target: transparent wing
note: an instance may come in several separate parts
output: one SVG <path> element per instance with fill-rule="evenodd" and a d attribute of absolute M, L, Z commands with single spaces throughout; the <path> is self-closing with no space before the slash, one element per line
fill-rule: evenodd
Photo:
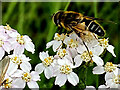
<path fill-rule="evenodd" d="M 8 68 L 10 62 L 10 58 L 7 56 L 2 60 L 0 62 L 0 86 L 2 82 L 3 82 L 5 74 Z"/>

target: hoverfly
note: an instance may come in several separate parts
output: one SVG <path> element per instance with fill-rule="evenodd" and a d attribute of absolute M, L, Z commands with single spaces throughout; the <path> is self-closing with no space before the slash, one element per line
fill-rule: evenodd
<path fill-rule="evenodd" d="M 98 37 L 96 37 L 96 35 L 100 36 L 104 36 L 105 35 L 105 31 L 104 28 L 95 20 L 103 20 L 101 19 L 91 17 L 85 16 L 82 14 L 77 12 L 71 11 L 58 11 L 58 12 L 54 14 L 52 18 L 54 23 L 57 25 L 55 26 L 59 26 L 58 27 L 66 29 L 68 31 L 73 31 L 82 39 L 83 43 L 85 46 L 88 52 L 89 52 L 89 50 L 87 46 L 84 41 L 85 41 L 86 38 L 85 38 L 87 35 L 88 39 L 91 35 L 92 33 L 92 37 L 96 38 L 98 41 Z M 91 58 L 90 54 L 89 55 Z"/>
<path fill-rule="evenodd" d="M 6 84 L 6 80 L 4 80 L 5 75 L 7 71 L 10 61 L 10 59 L 7 55 L 3 60 L 0 61 L 0 86 L 3 86 L 1 85 Z"/>
<path fill-rule="evenodd" d="M 95 20 L 99 18 L 96 18 L 85 16 L 83 14 L 72 11 L 59 11 L 53 15 L 53 20 L 56 25 L 56 26 L 65 28 L 66 30 L 71 31 L 71 30 L 76 32 L 76 34 L 79 34 L 83 32 L 84 31 L 89 31 L 98 35 L 99 36 L 103 36 L 105 35 L 105 31 L 104 29 L 100 24 L 95 21 Z"/>

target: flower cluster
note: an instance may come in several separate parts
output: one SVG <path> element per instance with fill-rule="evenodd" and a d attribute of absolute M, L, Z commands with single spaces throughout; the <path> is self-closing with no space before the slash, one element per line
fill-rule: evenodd
<path fill-rule="evenodd" d="M 39 56 L 42 63 L 40 63 L 35 67 L 35 71 L 39 73 L 40 75 L 43 71 L 44 73 L 46 78 L 49 79 L 53 77 L 56 77 L 55 81 L 55 85 L 63 86 L 66 82 L 67 80 L 74 86 L 75 86 L 79 83 L 79 79 L 78 75 L 74 72 L 75 69 L 80 67 L 81 65 L 86 63 L 89 64 L 94 63 L 97 65 L 93 70 L 93 74 L 101 74 L 114 71 L 116 74 L 118 69 L 117 66 L 119 65 L 115 65 L 110 62 L 109 62 L 105 65 L 104 66 L 104 62 L 100 56 L 104 51 L 105 50 L 109 51 L 115 58 L 116 56 L 114 52 L 114 47 L 108 43 L 108 37 L 107 39 L 103 38 L 104 39 L 99 39 L 97 35 L 88 31 L 86 31 L 84 35 L 85 36 L 80 37 L 74 32 L 73 32 L 69 34 L 61 34 L 55 33 L 54 40 L 51 41 L 46 44 L 46 47 L 47 49 L 51 47 L 52 46 L 53 51 L 56 52 L 56 55 L 49 56 L 48 51 L 44 52 L 40 52 Z M 116 82 L 120 84 L 119 81 L 120 79 Z M 107 82 L 106 80 L 106 84 L 108 85 Z M 107 80 L 109 79 L 105 79 Z"/>
<path fill-rule="evenodd" d="M 31 71 L 32 67 L 29 61 L 31 60 L 28 56 L 27 58 L 25 54 L 24 56 L 24 51 L 25 49 L 33 54 L 34 54 L 35 50 L 35 47 L 32 41 L 29 37 L 30 36 L 24 35 L 20 35 L 17 31 L 13 29 L 7 24 L 6 26 L 0 26 L 0 53 L 1 51 L 0 56 L 0 60 L 2 60 L 2 58 L 6 55 L 8 55 L 10 59 L 9 67 L 8 68 L 3 81 L 6 83 L 3 83 L 0 87 L 3 88 L 24 88 L 27 82 L 28 87 L 31 88 L 39 88 L 39 87 L 36 81 L 40 80 L 40 77 L 38 73 L 34 71 Z"/>

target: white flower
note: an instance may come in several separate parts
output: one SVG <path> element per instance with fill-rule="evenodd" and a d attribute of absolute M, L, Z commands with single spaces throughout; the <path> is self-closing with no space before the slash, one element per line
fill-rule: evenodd
<path fill-rule="evenodd" d="M 53 75 L 53 65 L 52 67 L 54 59 L 53 56 L 49 56 L 48 51 L 45 52 L 40 52 L 39 56 L 42 61 L 42 63 L 36 65 L 35 70 L 37 72 L 40 74 L 44 71 L 45 77 L 48 79 L 52 77 Z"/>
<path fill-rule="evenodd" d="M 53 46 L 53 51 L 55 52 L 62 47 L 62 43 L 66 37 L 67 36 L 63 34 L 59 35 L 60 34 L 56 33 L 55 34 L 54 40 L 51 41 L 47 43 L 46 48 L 48 48 L 52 46 Z"/>
<path fill-rule="evenodd" d="M 58 50 L 56 55 L 53 57 L 56 59 L 67 57 L 74 58 L 77 54 L 77 50 L 74 48 L 70 49 L 72 48 L 65 48 L 67 49 L 63 48 Z"/>
<path fill-rule="evenodd" d="M 3 30 L 1 31 L 5 33 L 10 37 L 16 37 L 19 33 L 15 30 L 11 28 L 7 23 L 6 26 L 0 26 L 0 29 Z"/>
<path fill-rule="evenodd" d="M 59 65 L 54 66 L 54 76 L 56 76 L 55 83 L 55 85 L 59 85 L 60 87 L 64 85 L 65 84 L 67 80 L 74 86 L 76 86 L 79 82 L 79 76 L 78 78 L 77 74 L 74 73 L 72 69 L 74 68 L 74 65 L 66 58 L 62 58 L 64 59 L 59 59 L 57 60 L 58 64 Z"/>
<path fill-rule="evenodd" d="M 9 54 L 12 49 L 10 42 L 8 40 L 8 35 L 6 33 L 2 32 L 0 32 L 0 61 L 5 54 L 5 51 Z"/>
<path fill-rule="evenodd" d="M 114 52 L 114 46 L 108 44 L 109 40 L 108 42 L 108 37 L 107 39 L 103 38 L 105 39 L 99 39 L 99 43 L 101 47 L 103 47 L 104 50 L 106 48 L 115 58 L 116 56 Z"/>
<path fill-rule="evenodd" d="M 111 88 L 120 88 L 120 68 L 116 74 L 113 73 L 115 72 L 107 73 L 106 72 L 105 77 L 106 85 L 110 87 Z"/>
<path fill-rule="evenodd" d="M 22 54 L 24 52 L 24 48 L 25 49 L 30 52 L 32 52 L 32 55 L 35 51 L 35 47 L 32 41 L 29 37 L 29 36 L 26 35 L 22 36 L 24 35 L 20 36 L 20 35 L 20 34 L 16 36 L 18 37 L 10 38 L 9 40 L 11 43 L 14 50 L 14 54 Z"/>
<path fill-rule="evenodd" d="M 99 57 L 99 53 L 100 55 L 99 51 L 101 51 L 101 48 L 89 48 L 91 49 L 87 48 L 89 49 L 89 53 L 87 50 L 85 46 L 81 46 L 81 48 L 79 48 L 78 53 L 79 51 L 80 55 L 78 54 L 74 59 L 74 61 L 82 62 L 85 61 L 86 62 L 93 61 L 99 66 L 103 65 L 104 64 L 103 60 Z M 96 51 L 97 51 L 97 52 L 96 53 Z"/>
<path fill-rule="evenodd" d="M 68 38 L 67 36 L 64 41 L 64 43 L 68 46 L 66 47 L 72 48 L 76 48 L 77 49 L 79 45 L 83 44 L 82 43 L 81 39 L 76 35 L 77 34 L 73 32 L 73 33 L 70 34 Z"/>
<path fill-rule="evenodd" d="M 21 70 L 17 70 L 12 76 L 12 77 L 16 77 L 12 83 L 14 88 L 24 88 L 27 82 L 28 87 L 31 88 L 39 88 L 39 87 L 36 81 L 40 81 L 40 77 L 38 73 L 34 71 L 30 72 L 32 73 L 28 72 L 24 72 Z"/>
<path fill-rule="evenodd" d="M 116 74 L 118 72 L 118 68 L 116 67 L 119 66 L 111 63 L 113 62 L 108 62 L 103 66 L 105 67 L 101 66 L 97 66 L 93 68 L 93 74 L 102 74 L 106 72 L 111 73 L 109 72 L 114 72 Z"/>
<path fill-rule="evenodd" d="M 29 72 L 31 69 L 31 64 L 29 62 L 31 59 L 30 60 L 28 56 L 27 58 L 24 54 L 18 55 L 12 54 L 14 55 L 9 55 L 10 59 L 10 62 L 7 72 L 10 76 L 12 74 L 19 68 L 21 69 L 25 72 Z"/>

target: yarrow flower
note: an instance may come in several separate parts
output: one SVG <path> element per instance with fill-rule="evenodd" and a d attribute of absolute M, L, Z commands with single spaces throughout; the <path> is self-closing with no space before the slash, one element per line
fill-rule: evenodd
<path fill-rule="evenodd" d="M 48 51 L 44 52 L 40 52 L 39 56 L 42 61 L 42 63 L 36 65 L 35 70 L 37 72 L 40 74 L 44 71 L 45 77 L 48 79 L 52 77 L 53 73 L 53 66 L 54 62 L 53 64 L 54 60 L 54 57 L 53 56 L 49 56 Z"/>
<path fill-rule="evenodd" d="M 107 87 L 108 86 L 111 88 L 118 88 L 119 90 L 120 86 L 120 69 L 117 70 L 119 71 L 115 74 L 114 72 L 108 73 L 105 74 L 105 79 Z"/>
<path fill-rule="evenodd" d="M 66 35 L 62 34 L 61 35 L 57 33 L 55 33 L 54 40 L 51 41 L 47 43 L 46 48 L 48 48 L 52 46 L 53 46 L 53 51 L 56 52 L 56 50 L 60 49 L 62 46 L 62 44 L 64 40 L 66 37 Z"/>
<path fill-rule="evenodd" d="M 115 75 L 118 71 L 118 65 L 111 63 L 113 62 L 108 62 L 103 66 L 97 66 L 93 68 L 93 74 L 102 74 L 106 72 L 110 73 L 113 72 L 114 72 Z"/>
<path fill-rule="evenodd" d="M 62 59 L 58 59 L 57 63 L 58 61 L 58 66 L 57 64 L 54 68 L 55 72 L 54 70 L 54 76 L 56 77 L 55 81 L 55 85 L 59 85 L 60 87 L 64 85 L 65 84 L 67 80 L 74 86 L 76 86 L 79 82 L 79 77 L 77 76 L 78 75 L 73 72 L 74 65 L 66 58 Z"/>
<path fill-rule="evenodd" d="M 40 80 L 40 77 L 38 73 L 34 71 L 31 71 L 31 74 L 30 71 L 32 68 L 30 63 L 28 62 L 32 59 L 29 59 L 29 57 L 27 57 L 22 53 L 24 53 L 24 49 L 26 49 L 26 50 L 31 52 L 34 53 L 35 49 L 34 44 L 33 44 L 31 39 L 27 35 L 23 35 L 21 36 L 17 31 L 13 29 L 7 24 L 6 26 L 0 26 L 0 53 L 1 51 L 0 58 L 0 59 L 1 61 L 4 56 L 5 55 L 5 52 L 7 52 L 6 54 L 10 54 L 8 56 L 10 60 L 9 64 L 4 65 L 6 64 L 4 63 L 9 63 L 6 61 L 2 62 L 2 61 L 0 63 L 1 67 L 0 68 L 1 76 L 0 74 L 1 80 L 0 84 L 0 89 L 5 88 L 24 88 L 26 84 L 27 81 L 27 83 L 29 88 L 39 88 L 39 87 L 36 81 Z M 8 58 L 4 59 L 3 60 L 7 60 Z M 8 65 L 10 66 L 7 66 Z"/>
<path fill-rule="evenodd" d="M 38 73 L 34 71 L 30 72 L 25 72 L 21 70 L 17 70 L 14 74 L 11 75 L 11 77 L 15 77 L 14 81 L 12 83 L 14 86 L 14 88 L 24 88 L 27 82 L 28 87 L 31 88 L 39 88 L 39 87 L 36 81 L 40 81 L 40 77 Z"/>

